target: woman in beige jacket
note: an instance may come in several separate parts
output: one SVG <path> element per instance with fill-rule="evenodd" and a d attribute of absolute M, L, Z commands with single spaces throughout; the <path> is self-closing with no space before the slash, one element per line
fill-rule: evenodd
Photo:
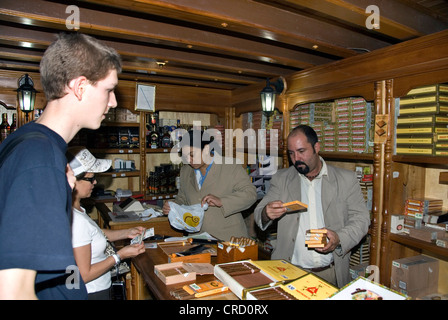
<path fill-rule="evenodd" d="M 235 159 L 231 159 L 231 164 L 222 157 L 219 162 L 214 156 L 209 144 L 214 140 L 205 131 L 193 130 L 185 134 L 181 143 L 183 161 L 189 165 L 183 165 L 180 174 L 180 188 L 175 203 L 183 205 L 208 204 L 208 208 L 205 212 L 202 226 L 200 232 L 207 232 L 211 235 L 223 241 L 229 241 L 232 236 L 239 237 L 248 237 L 248 232 L 241 211 L 250 207 L 257 200 L 256 189 L 252 184 L 248 175 L 241 165 L 236 163 Z M 163 209 L 164 215 L 169 213 L 169 202 L 165 202 Z M 201 139 L 197 142 L 199 134 Z"/>

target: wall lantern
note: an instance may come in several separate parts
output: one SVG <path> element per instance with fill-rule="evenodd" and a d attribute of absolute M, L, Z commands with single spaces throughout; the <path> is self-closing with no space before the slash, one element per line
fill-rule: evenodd
<path fill-rule="evenodd" d="M 265 114 L 269 122 L 269 118 L 275 109 L 276 95 L 282 93 L 284 86 L 283 80 L 284 79 L 280 78 L 276 81 L 271 83 L 267 78 L 266 85 L 266 86 L 260 93 L 262 108 L 262 110 Z M 271 85 L 275 87 L 273 89 Z"/>
<path fill-rule="evenodd" d="M 26 114 L 26 121 L 28 121 L 28 113 L 34 110 L 35 99 L 37 91 L 34 88 L 34 83 L 27 73 L 18 80 L 18 85 L 17 94 L 20 110 Z"/>

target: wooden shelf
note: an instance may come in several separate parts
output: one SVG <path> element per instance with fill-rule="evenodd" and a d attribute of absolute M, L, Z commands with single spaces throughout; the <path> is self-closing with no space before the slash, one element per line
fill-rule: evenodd
<path fill-rule="evenodd" d="M 141 149 L 137 148 L 103 148 L 101 149 L 91 149 L 89 150 L 93 153 L 106 154 L 139 154 Z M 169 153 L 171 152 L 171 148 L 159 148 L 153 149 L 147 148 L 146 151 L 147 154 L 158 153 Z"/>
<path fill-rule="evenodd" d="M 100 149 L 91 149 L 89 150 L 93 153 L 104 154 L 138 154 L 140 153 L 140 149 L 138 148 L 104 148 Z"/>
<path fill-rule="evenodd" d="M 176 198 L 177 194 L 178 193 L 168 193 L 170 194 L 165 194 L 151 195 L 147 195 L 145 196 L 145 200 L 161 200 L 172 199 Z"/>
<path fill-rule="evenodd" d="M 172 149 L 170 148 L 155 148 L 157 149 L 146 148 L 146 153 L 170 153 Z"/>
<path fill-rule="evenodd" d="M 139 127 L 140 124 L 137 122 L 117 122 L 104 122 L 100 125 L 106 127 Z"/>
<path fill-rule="evenodd" d="M 439 247 L 433 243 L 427 242 L 404 235 L 394 234 L 390 234 L 389 238 L 390 238 L 391 241 L 410 247 L 417 249 L 424 250 L 446 258 L 448 258 L 448 248 Z"/>
<path fill-rule="evenodd" d="M 448 161 L 448 157 L 439 157 L 429 156 L 407 155 L 393 155 L 392 157 L 392 161 L 404 163 L 426 164 L 433 164 L 447 166 Z"/>
<path fill-rule="evenodd" d="M 98 173 L 98 176 L 110 176 L 114 178 L 136 177 L 138 177 L 140 176 L 140 171 L 138 170 L 134 170 L 136 171 L 113 171 L 101 173 Z"/>
<path fill-rule="evenodd" d="M 322 152 L 318 153 L 325 159 L 328 160 L 337 160 L 339 159 L 347 161 L 356 161 L 361 160 L 366 161 L 373 161 L 373 154 L 369 153 L 359 153 L 339 152 Z"/>

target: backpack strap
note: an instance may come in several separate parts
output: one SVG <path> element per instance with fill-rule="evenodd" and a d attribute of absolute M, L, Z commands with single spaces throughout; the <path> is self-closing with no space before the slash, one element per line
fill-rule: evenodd
<path fill-rule="evenodd" d="M 8 145 L 0 151 L 0 169 L 7 158 L 12 152 L 18 144 L 19 144 L 26 139 L 36 137 L 47 137 L 43 133 L 34 131 L 35 132 L 29 132 L 19 136 L 19 137 L 12 138 L 12 141 L 8 142 Z"/>

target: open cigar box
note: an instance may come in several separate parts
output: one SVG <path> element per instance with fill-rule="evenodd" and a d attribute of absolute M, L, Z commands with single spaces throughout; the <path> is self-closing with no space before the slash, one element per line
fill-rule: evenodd
<path fill-rule="evenodd" d="M 194 244 L 184 241 L 174 241 L 172 242 L 164 242 L 158 243 L 158 250 L 161 250 L 166 256 L 166 260 L 168 263 L 177 262 L 204 263 L 211 263 L 211 253 L 214 249 L 208 249 L 206 245 L 200 244 Z"/>
<path fill-rule="evenodd" d="M 172 263 L 162 264 L 154 266 L 154 271 L 157 276 L 167 285 L 191 281 L 196 281 L 196 272 L 191 270 L 182 262 L 174 262 Z"/>
<path fill-rule="evenodd" d="M 258 260 L 258 247 L 257 243 L 253 240 L 245 238 L 234 238 L 232 237 L 231 241 L 219 242 L 217 245 L 217 263 L 221 263 L 238 261 L 243 260 Z"/>
<path fill-rule="evenodd" d="M 221 281 L 224 285 L 228 286 L 231 291 L 242 300 L 246 300 L 248 292 L 264 288 L 268 288 L 288 282 L 308 274 L 308 272 L 295 266 L 284 260 L 270 260 L 260 261 L 245 260 L 214 265 L 214 276 Z"/>

